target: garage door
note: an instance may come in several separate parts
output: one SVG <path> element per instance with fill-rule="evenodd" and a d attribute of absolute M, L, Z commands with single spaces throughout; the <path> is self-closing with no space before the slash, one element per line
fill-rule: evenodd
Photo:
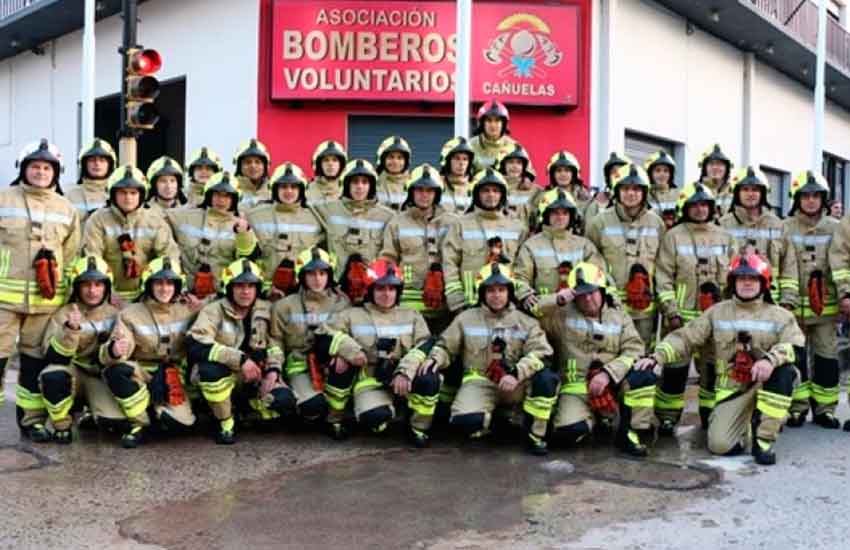
<path fill-rule="evenodd" d="M 403 136 L 408 142 L 413 150 L 413 166 L 426 162 L 437 165 L 442 144 L 451 138 L 454 130 L 453 118 L 447 117 L 409 117 L 387 116 L 352 116 L 349 119 L 348 151 L 351 158 L 364 158 L 374 163 L 377 149 L 382 140 L 391 135 Z"/>

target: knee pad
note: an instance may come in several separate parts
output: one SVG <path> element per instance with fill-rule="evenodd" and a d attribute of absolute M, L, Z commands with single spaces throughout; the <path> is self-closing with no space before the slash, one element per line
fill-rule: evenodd
<path fill-rule="evenodd" d="M 169 414 L 168 410 L 162 410 L 159 416 L 159 425 L 164 432 L 171 433 L 183 433 L 188 432 L 191 426 L 184 424 L 180 422 Z"/>
<path fill-rule="evenodd" d="M 764 390 L 783 395 L 791 395 L 793 390 L 793 386 L 795 375 L 794 368 L 790 365 L 781 365 L 773 370 L 772 374 L 763 386 Z"/>
<path fill-rule="evenodd" d="M 677 395 L 684 392 L 687 385 L 688 367 L 682 366 L 684 367 L 667 367 L 663 368 L 661 384 L 661 390 L 665 393 Z"/>
<path fill-rule="evenodd" d="M 114 366 L 109 367 L 103 371 L 103 376 L 110 390 L 116 396 L 123 399 L 131 396 L 138 391 L 139 385 L 132 378 L 134 374 L 134 370 L 132 366 L 125 364 L 119 364 Z"/>
<path fill-rule="evenodd" d="M 271 395 L 273 396 L 273 401 L 268 406 L 268 408 L 281 414 L 291 414 L 295 412 L 296 403 L 296 399 L 290 388 L 285 387 L 283 388 L 278 388 L 271 391 Z"/>
<path fill-rule="evenodd" d="M 475 433 L 480 431 L 484 428 L 485 418 L 485 413 L 469 413 L 467 414 L 455 415 L 450 418 L 450 425 L 456 428 L 464 435 L 468 437 Z"/>
<path fill-rule="evenodd" d="M 317 394 L 299 405 L 299 413 L 305 418 L 309 420 L 316 420 L 324 418 L 328 413 L 328 404 L 324 394 Z"/>
<path fill-rule="evenodd" d="M 550 369 L 546 368 L 536 373 L 531 380 L 531 397 L 553 397 L 556 393 L 560 379 L 559 375 Z"/>
<path fill-rule="evenodd" d="M 214 382 L 222 379 L 228 376 L 231 371 L 225 366 L 220 363 L 214 362 L 203 362 L 198 364 L 198 371 L 199 377 L 202 382 Z"/>
<path fill-rule="evenodd" d="M 392 411 L 387 405 L 383 405 L 367 411 L 359 415 L 358 422 L 368 429 L 372 430 L 376 429 L 383 424 L 391 420 L 393 415 Z"/>
<path fill-rule="evenodd" d="M 591 433 L 588 423 L 584 420 L 578 422 L 555 428 L 550 437 L 550 438 L 559 443 L 567 445 L 574 445 Z"/>
<path fill-rule="evenodd" d="M 658 377 L 650 370 L 630 370 L 626 377 L 626 381 L 631 389 L 636 389 L 655 385 Z"/>
<path fill-rule="evenodd" d="M 30 391 L 37 392 L 39 375 L 46 365 L 44 360 L 24 354 L 20 354 L 19 359 L 20 363 L 19 378 L 18 382 L 21 386 Z"/>
<path fill-rule="evenodd" d="M 839 364 L 837 359 L 830 359 L 815 355 L 814 358 L 814 366 L 811 378 L 812 382 L 825 388 L 835 387 L 839 385 L 840 373 Z"/>
<path fill-rule="evenodd" d="M 434 396 L 438 395 L 440 387 L 440 379 L 438 373 L 431 373 L 424 375 L 416 376 L 412 383 L 411 392 L 423 396 Z"/>
<path fill-rule="evenodd" d="M 329 369 L 326 383 L 337 388 L 347 388 L 352 385 L 359 369 L 351 367 L 342 373 L 337 373 L 334 368 Z"/>
<path fill-rule="evenodd" d="M 52 372 L 43 373 L 40 377 L 43 397 L 50 403 L 58 403 L 72 394 L 72 379 L 69 373 L 62 371 L 50 371 Z"/>

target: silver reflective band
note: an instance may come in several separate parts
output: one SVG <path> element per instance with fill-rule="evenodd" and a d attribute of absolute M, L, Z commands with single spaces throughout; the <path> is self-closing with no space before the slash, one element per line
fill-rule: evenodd
<path fill-rule="evenodd" d="M 112 318 L 99 321 L 88 321 L 84 324 L 81 325 L 81 332 L 88 334 L 91 333 L 97 334 L 105 332 L 111 332 L 112 328 L 116 319 Z"/>
<path fill-rule="evenodd" d="M 226 241 L 235 239 L 235 234 L 232 229 L 217 232 L 209 228 L 205 227 L 202 229 L 191 225 L 186 224 L 178 226 L 180 232 L 192 237 L 200 239 L 207 239 L 211 241 Z"/>
<path fill-rule="evenodd" d="M 404 335 L 413 334 L 414 329 L 414 325 L 412 324 L 394 325 L 378 325 L 377 327 L 373 325 L 356 325 L 352 326 L 351 331 L 353 336 L 376 336 L 380 338 L 386 338 L 399 337 Z"/>
<path fill-rule="evenodd" d="M 620 226 L 608 226 L 602 229 L 602 234 L 606 236 L 624 236 L 628 238 L 651 237 L 658 237 L 658 229 L 653 227 L 630 228 L 627 230 Z"/>
<path fill-rule="evenodd" d="M 791 239 L 794 244 L 809 246 L 825 245 L 830 243 L 833 235 L 812 235 L 792 234 Z"/>
<path fill-rule="evenodd" d="M 526 205 L 529 201 L 531 197 L 530 195 L 510 195 L 508 198 L 508 204 L 512 206 L 519 206 Z"/>
<path fill-rule="evenodd" d="M 128 233 L 132 234 L 134 238 L 152 238 L 156 236 L 156 232 L 153 228 L 141 227 L 126 229 L 122 227 L 109 225 L 110 226 L 104 226 L 104 231 L 107 237 L 117 237 L 123 234 Z"/>
<path fill-rule="evenodd" d="M 464 337 L 478 337 L 491 338 L 496 336 L 515 339 L 524 339 L 528 337 L 528 332 L 522 329 L 498 328 L 490 329 L 488 326 L 467 326 L 463 327 Z"/>
<path fill-rule="evenodd" d="M 162 336 L 184 332 L 189 326 L 190 322 L 187 318 L 187 320 L 160 325 L 159 329 L 163 331 Z M 132 326 L 135 331 L 144 336 L 160 336 L 155 325 L 133 324 Z"/>
<path fill-rule="evenodd" d="M 403 228 L 399 228 L 399 238 L 411 238 L 418 237 L 422 238 L 426 237 L 426 230 L 423 228 L 419 228 L 405 227 Z M 448 231 L 448 227 L 445 226 L 438 228 L 435 236 L 440 237 L 444 236 Z M 430 236 L 434 233 L 429 231 L 428 236 Z"/>
<path fill-rule="evenodd" d="M 545 249 L 532 250 L 534 256 L 540 258 L 547 258 L 556 257 L 558 262 L 563 262 L 568 261 L 572 263 L 577 263 L 583 260 L 584 254 L 583 250 L 577 250 L 562 252 L 558 252 L 556 256 L 555 250 Z"/>
<path fill-rule="evenodd" d="M 353 218 L 346 216 L 332 215 L 329 219 L 329 224 L 346 227 L 352 227 L 360 229 L 369 229 L 380 230 L 384 228 L 386 222 L 357 218 Z"/>
<path fill-rule="evenodd" d="M 72 218 L 64 214 L 35 210 L 31 212 L 32 216 L 32 221 L 38 223 L 54 223 L 67 225 L 71 223 Z M 15 218 L 30 219 L 25 208 L 4 207 L 0 209 L 0 218 Z"/>
<path fill-rule="evenodd" d="M 623 329 L 622 325 L 619 325 L 607 323 L 600 323 L 596 321 L 589 321 L 585 319 L 568 318 L 566 321 L 566 325 L 571 328 L 582 331 L 611 335 L 618 335 L 622 333 Z"/>
<path fill-rule="evenodd" d="M 323 313 L 311 313 L 307 314 L 303 313 L 293 313 L 288 316 L 288 321 L 295 324 L 318 324 L 326 321 L 330 317 L 330 313 L 327 312 Z"/>
<path fill-rule="evenodd" d="M 486 230 L 483 234 L 481 230 L 462 230 L 462 238 L 465 240 L 471 240 L 475 239 L 480 240 L 488 240 L 495 237 L 499 237 L 503 240 L 509 240 L 514 241 L 519 239 L 520 233 L 515 231 L 491 230 Z"/>
<path fill-rule="evenodd" d="M 300 224 L 282 223 L 278 224 L 270 223 L 251 224 L 256 231 L 268 233 L 273 233 L 277 234 L 284 233 L 291 233 L 318 234 L 321 230 L 319 226 L 314 224 Z"/>
<path fill-rule="evenodd" d="M 737 332 L 741 331 L 760 332 L 774 334 L 778 332 L 780 328 L 779 324 L 773 321 L 745 320 L 713 320 L 713 328 L 718 331 L 728 331 Z"/>
<path fill-rule="evenodd" d="M 737 239 L 768 239 L 768 240 L 780 238 L 782 233 L 782 229 L 770 229 L 748 228 L 732 228 L 727 230 L 731 235 Z"/>
<path fill-rule="evenodd" d="M 727 245 L 703 245 L 697 246 L 695 252 L 693 245 L 678 245 L 676 249 L 679 256 L 697 256 L 701 257 L 718 256 L 727 256 Z"/>

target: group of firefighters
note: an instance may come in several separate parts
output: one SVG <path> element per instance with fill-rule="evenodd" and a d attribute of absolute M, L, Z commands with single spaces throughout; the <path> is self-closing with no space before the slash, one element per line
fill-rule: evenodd
<path fill-rule="evenodd" d="M 192 154 L 184 168 L 168 156 L 155 160 L 145 174 L 131 165 L 119 165 L 111 145 L 97 138 L 78 154 L 80 181 L 62 191 L 62 155 L 46 140 L 27 146 L 18 159 L 19 176 L 0 196 L 0 375 L 16 350 L 20 362 L 15 404 L 20 432 L 33 441 L 71 443 L 73 423 L 120 432 L 123 447 L 133 448 L 152 435 L 191 431 L 200 412 L 215 417 L 215 441 L 231 445 L 239 429 L 302 422 L 344 439 L 354 426 L 379 434 L 402 415 L 413 445 L 426 447 L 435 422 L 475 439 L 511 426 L 520 428 L 529 452 L 545 455 L 549 445 L 575 446 L 598 430 L 612 431 L 618 449 L 641 458 L 656 436 L 672 436 L 683 412 L 689 369 L 699 372 L 699 413 L 711 453 L 734 454 L 749 450 L 759 464 L 775 463 L 775 442 L 782 426 L 800 427 L 809 415 L 822 428 L 838 428 L 839 371 L 835 330 L 839 315 L 850 316 L 850 220 L 827 216 L 828 187 L 821 175 L 805 171 L 792 179 L 790 216 L 781 221 L 768 205 L 769 182 L 757 167 L 735 168 L 718 144 L 701 156 L 699 181 L 677 188 L 675 160 L 661 150 L 641 166 L 614 152 L 604 166 L 605 188 L 593 194 L 583 182 L 578 160 L 565 149 L 552 155 L 541 183 L 524 148 L 508 135 L 509 113 L 499 101 L 488 101 L 479 109 L 475 137 L 448 140 L 437 165 L 412 166 L 412 148 L 397 135 L 380 143 L 375 161 L 349 159 L 341 143 L 322 141 L 312 157 L 312 181 L 291 161 L 272 169 L 267 148 L 254 138 L 236 151 L 231 173 L 206 146 Z"/>

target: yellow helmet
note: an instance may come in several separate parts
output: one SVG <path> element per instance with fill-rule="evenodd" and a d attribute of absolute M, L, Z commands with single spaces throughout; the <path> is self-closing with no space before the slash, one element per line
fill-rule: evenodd
<path fill-rule="evenodd" d="M 263 161 L 264 167 L 263 177 L 269 176 L 269 167 L 271 160 L 266 146 L 255 137 L 242 143 L 237 150 L 234 156 L 233 163 L 235 169 L 234 176 L 241 176 L 241 162 L 244 158 L 254 156 L 259 158 Z"/>
<path fill-rule="evenodd" d="M 107 173 L 107 178 L 113 171 L 117 163 L 117 156 L 112 146 L 107 141 L 100 138 L 95 138 L 91 143 L 81 149 L 78 158 L 78 166 L 80 177 L 80 182 L 84 178 L 90 177 L 87 171 L 86 160 L 91 157 L 102 157 L 107 159 L 109 166 Z"/>
<path fill-rule="evenodd" d="M 232 199 L 231 210 L 236 212 L 240 195 L 240 187 L 238 179 L 230 174 L 227 170 L 213 175 L 204 186 L 204 199 L 201 205 L 202 208 L 208 208 L 212 206 L 212 197 L 215 192 L 227 193 L 231 195 Z"/>
<path fill-rule="evenodd" d="M 490 167 L 478 172 L 473 179 L 471 192 L 473 199 L 473 206 L 483 209 L 478 197 L 480 189 L 486 185 L 496 185 L 501 191 L 501 199 L 497 209 L 503 209 L 507 203 L 507 199 L 508 189 L 507 184 L 502 174 Z"/>
<path fill-rule="evenodd" d="M 186 172 L 191 179 L 194 179 L 193 170 L 197 167 L 204 166 L 208 166 L 215 172 L 220 172 L 223 168 L 220 158 L 215 152 L 204 146 L 192 153 L 186 166 Z"/>
<path fill-rule="evenodd" d="M 181 267 L 178 259 L 164 256 L 153 259 L 144 269 L 141 276 L 141 285 L 145 295 L 152 296 L 152 282 L 159 280 L 165 280 L 172 281 L 175 285 L 175 292 L 172 301 L 176 300 L 182 289 L 185 283 L 185 275 Z"/>
<path fill-rule="evenodd" d="M 223 291 L 231 298 L 231 284 L 241 283 L 254 284 L 258 290 L 258 294 L 262 291 L 263 281 L 263 275 L 261 270 L 257 264 L 247 259 L 240 259 L 233 262 L 223 269 L 221 275 L 220 279 Z"/>
<path fill-rule="evenodd" d="M 669 184 L 671 187 L 675 187 L 675 178 L 676 164 L 673 158 L 664 150 L 659 150 L 648 157 L 644 164 L 644 168 L 647 174 L 648 179 L 651 185 L 652 183 L 652 170 L 657 166 L 667 166 L 670 170 L 670 180 Z"/>
<path fill-rule="evenodd" d="M 171 157 L 163 156 L 154 161 L 149 167 L 147 173 L 147 177 L 150 187 L 149 198 L 158 196 L 158 192 L 156 184 L 157 179 L 161 176 L 172 175 L 177 179 L 179 202 L 184 205 L 187 202 L 182 190 L 184 173 L 179 163 Z"/>
<path fill-rule="evenodd" d="M 368 199 L 374 199 L 377 192 L 377 173 L 371 163 L 364 159 L 353 159 L 346 164 L 341 176 L 343 191 L 343 197 L 351 198 L 349 185 L 352 178 L 356 176 L 364 176 L 368 178 L 370 182 L 370 190 L 368 195 Z"/>
<path fill-rule="evenodd" d="M 494 285 L 503 285 L 508 287 L 510 297 L 510 301 L 514 301 L 515 291 L 515 283 L 512 270 L 509 264 L 494 263 L 487 264 L 479 270 L 475 280 L 475 286 L 478 293 L 479 305 L 484 304 L 484 298 L 486 287 Z"/>
<path fill-rule="evenodd" d="M 318 144 L 312 156 L 312 163 L 315 176 L 328 177 L 324 173 L 321 164 L 322 159 L 327 156 L 334 156 L 338 158 L 340 162 L 340 174 L 347 163 L 347 154 L 343 146 L 338 142 L 331 140 L 327 140 Z"/>
<path fill-rule="evenodd" d="M 607 287 L 607 278 L 605 272 L 597 266 L 588 262 L 580 262 L 573 267 L 569 275 L 567 283 L 577 296 L 590 293 L 598 289 L 604 291 Z"/>
<path fill-rule="evenodd" d="M 509 159 L 516 159 L 522 161 L 523 171 L 523 176 L 528 177 L 533 181 L 536 177 L 536 173 L 531 166 L 531 161 L 527 151 L 518 143 L 512 146 L 511 148 L 500 155 L 497 160 L 496 165 L 499 171 L 502 175 L 506 175 L 505 164 Z"/>
<path fill-rule="evenodd" d="M 385 157 L 391 152 L 399 152 L 404 156 L 405 162 L 402 172 L 406 172 L 409 168 L 411 163 L 412 151 L 407 141 L 403 138 L 399 136 L 390 136 L 383 140 L 377 149 L 376 158 L 376 167 L 378 175 L 385 170 Z"/>
<path fill-rule="evenodd" d="M 614 176 L 612 173 L 618 167 L 627 165 L 632 163 L 632 161 L 628 156 L 620 152 L 614 151 L 610 153 L 608 160 L 604 163 L 603 169 L 604 179 L 606 184 L 606 188 L 611 189 Z"/>
<path fill-rule="evenodd" d="M 107 186 L 111 203 L 115 204 L 115 192 L 119 189 L 138 189 L 140 194 L 140 205 L 145 201 L 149 187 L 149 183 L 143 172 L 139 169 L 129 164 L 118 167 L 108 179 Z"/>
<path fill-rule="evenodd" d="M 548 215 L 550 211 L 559 208 L 567 209 L 570 213 L 570 228 L 576 223 L 577 211 L 576 202 L 572 195 L 566 190 L 558 188 L 554 188 L 547 191 L 543 194 L 538 205 L 538 214 L 540 223 L 544 225 L 549 225 Z"/>
<path fill-rule="evenodd" d="M 295 272 L 299 282 L 303 288 L 304 282 L 301 275 L 314 271 L 325 270 L 329 276 L 328 285 L 333 287 L 334 281 L 333 276 L 337 263 L 337 258 L 333 255 L 318 247 L 315 247 L 301 251 L 295 260 Z"/>
<path fill-rule="evenodd" d="M 456 154 L 467 154 L 469 158 L 466 175 L 471 177 L 473 170 L 473 161 L 476 154 L 465 137 L 461 136 L 449 140 L 445 142 L 441 149 L 440 160 L 440 170 L 443 175 L 449 175 L 451 171 L 450 161 L 452 156 Z"/>
<path fill-rule="evenodd" d="M 650 187 L 647 175 L 643 168 L 636 164 L 632 163 L 622 165 L 618 165 L 613 168 L 611 172 L 612 187 L 615 200 L 619 200 L 619 196 L 620 188 L 625 185 L 634 185 L 643 189 L 644 193 L 643 199 L 645 204 L 648 198 L 648 192 Z"/>
<path fill-rule="evenodd" d="M 555 153 L 551 156 L 547 165 L 547 172 L 549 176 L 549 185 L 556 186 L 554 175 L 555 171 L 558 167 L 565 167 L 573 172 L 573 181 L 579 184 L 584 185 L 580 177 L 581 167 L 576 157 L 570 152 L 566 150 L 562 150 Z"/>
<path fill-rule="evenodd" d="M 271 190 L 273 202 L 280 202 L 278 196 L 278 187 L 282 185 L 289 184 L 295 185 L 299 187 L 299 199 L 303 206 L 306 201 L 306 190 L 307 182 L 303 172 L 299 166 L 292 162 L 287 161 L 278 166 L 275 170 L 270 181 L 272 186 Z"/>
<path fill-rule="evenodd" d="M 109 301 L 111 294 L 111 290 L 114 279 L 113 274 L 108 264 L 99 256 L 83 254 L 75 259 L 71 265 L 69 275 L 72 285 L 72 293 L 66 302 L 75 302 L 79 300 L 79 287 L 81 283 L 88 281 L 98 281 L 103 282 L 106 286 L 106 291 L 102 303 Z"/>
<path fill-rule="evenodd" d="M 702 154 L 698 162 L 698 166 L 701 170 L 700 179 L 706 177 L 707 171 L 707 164 L 712 161 L 717 161 L 725 163 L 727 167 L 726 176 L 726 180 L 730 176 L 734 166 L 731 160 L 722 150 L 719 144 L 715 143 L 707 148 Z"/>
<path fill-rule="evenodd" d="M 679 193 L 677 201 L 677 208 L 680 220 L 688 220 L 686 210 L 688 205 L 701 202 L 709 202 L 712 212 L 709 217 L 709 219 L 713 218 L 713 214 L 715 207 L 715 198 L 711 190 L 706 187 L 701 183 L 697 182 L 686 185 Z"/>
<path fill-rule="evenodd" d="M 789 216 L 794 214 L 799 207 L 800 197 L 802 193 L 819 193 L 822 197 L 822 208 L 825 210 L 829 209 L 827 203 L 830 192 L 829 186 L 825 178 L 819 173 L 808 170 L 796 173 L 792 179 L 789 191 L 789 195 L 792 200 L 792 207 L 789 213 Z"/>
<path fill-rule="evenodd" d="M 431 189 L 435 190 L 434 206 L 440 204 L 442 193 L 444 189 L 444 184 L 439 174 L 438 170 L 429 164 L 425 163 L 418 166 L 411 173 L 410 178 L 406 181 L 405 186 L 407 193 L 407 198 L 404 205 L 413 204 L 413 190 L 417 188 L 424 189 Z"/>
<path fill-rule="evenodd" d="M 739 191 L 742 186 L 749 185 L 760 187 L 762 189 L 761 198 L 761 202 L 762 206 L 768 206 L 767 197 L 770 192 L 770 185 L 769 181 L 764 174 L 758 167 L 750 166 L 746 166 L 734 171 L 729 181 L 730 189 L 733 195 L 733 205 L 740 206 Z"/>

